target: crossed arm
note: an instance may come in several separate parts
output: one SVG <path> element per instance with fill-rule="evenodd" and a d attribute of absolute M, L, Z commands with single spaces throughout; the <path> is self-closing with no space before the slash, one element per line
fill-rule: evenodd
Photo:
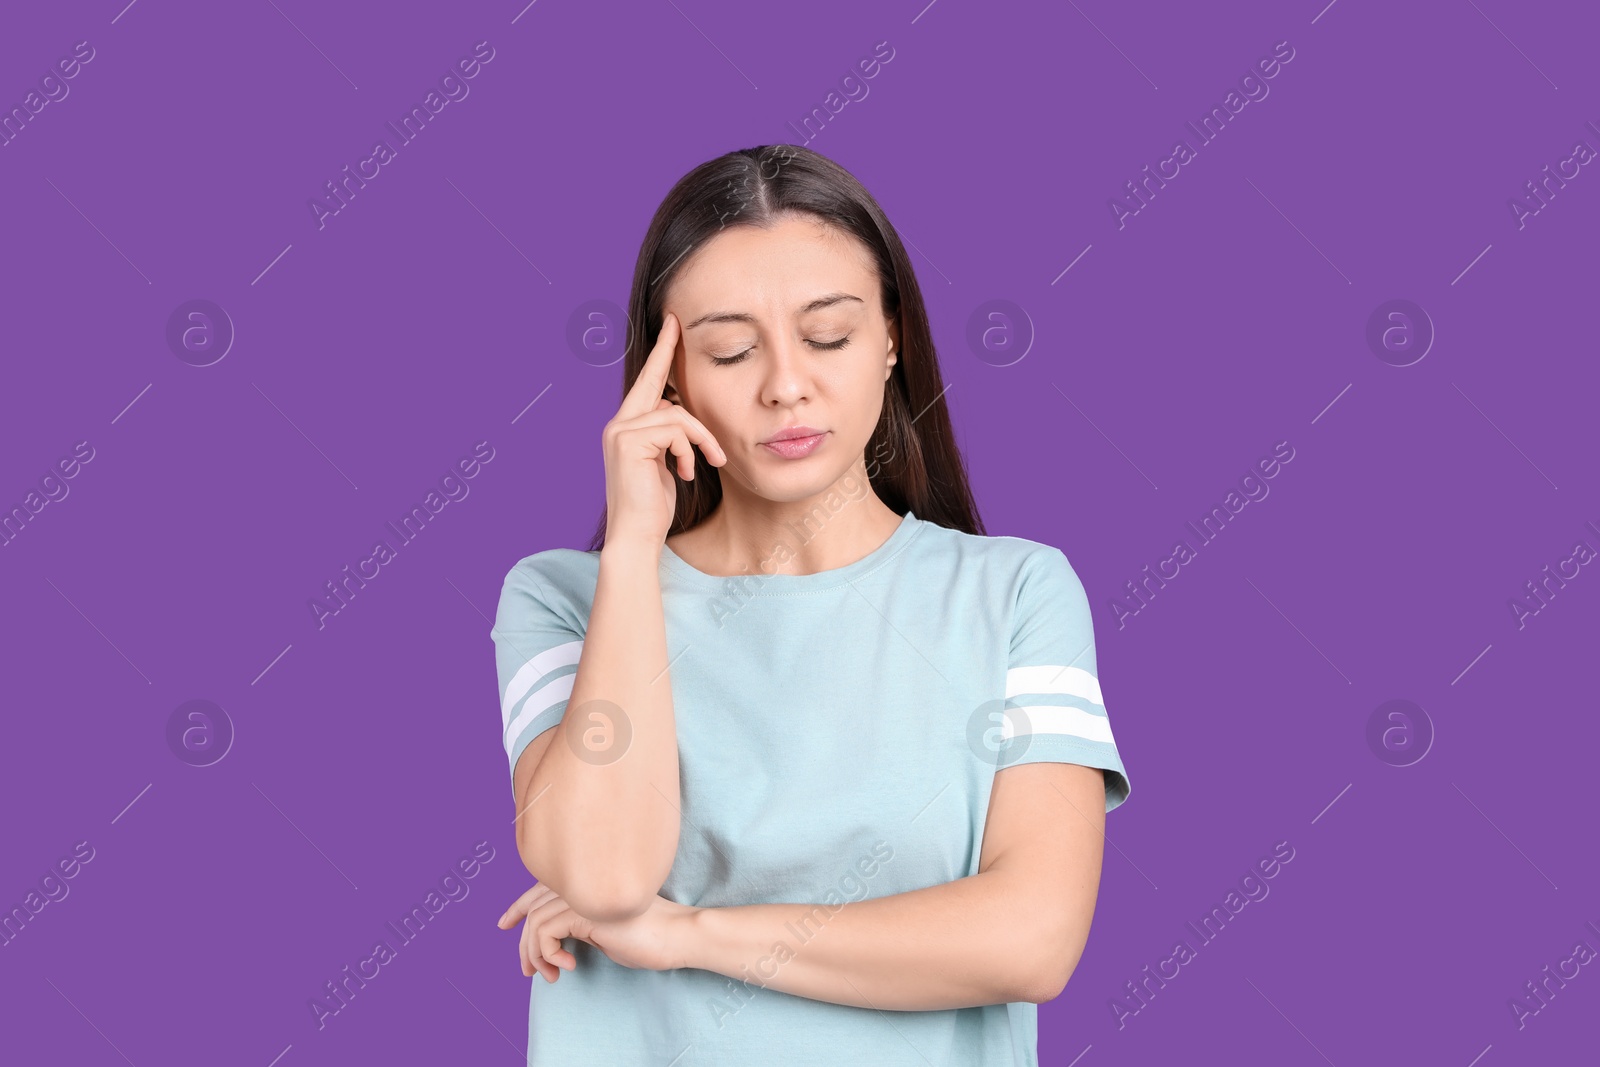
<path fill-rule="evenodd" d="M 1104 781 L 1101 770 L 1074 764 L 1040 762 L 1000 769 L 992 789 L 977 874 L 923 889 L 848 903 L 837 911 L 808 904 L 764 904 L 714 908 L 687 907 L 658 896 L 641 914 L 596 923 L 574 912 L 551 888 L 536 886 L 500 918 L 504 928 L 527 914 L 522 940 L 525 975 L 537 970 L 550 982 L 577 962 L 560 944 L 565 936 L 588 941 L 625 966 L 655 969 L 694 967 L 814 1000 L 888 1010 L 931 1010 L 1021 1001 L 1044 1003 L 1060 994 L 1083 952 L 1095 907 L 1103 859 Z M 801 944 L 794 933 L 808 923 L 813 934 Z"/>
<path fill-rule="evenodd" d="M 793 905 L 766 904 L 702 910 L 694 915 L 696 936 L 689 937 L 688 965 L 731 976 L 755 974 L 771 988 L 812 999 L 888 1010 L 928 1010 L 1020 1001 L 1041 1003 L 1060 995 L 1085 946 L 1097 894 L 1103 853 L 1104 791 L 1102 771 L 1073 764 L 1033 763 L 997 772 L 984 834 L 979 873 L 932 887 L 846 904 L 766 980 L 771 963 L 757 972 L 756 961 L 773 955 L 774 941 L 796 942 L 786 926 L 811 909 Z"/>

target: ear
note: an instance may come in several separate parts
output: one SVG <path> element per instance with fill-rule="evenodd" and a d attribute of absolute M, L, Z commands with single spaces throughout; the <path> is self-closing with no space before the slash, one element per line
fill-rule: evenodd
<path fill-rule="evenodd" d="M 676 368 L 678 360 L 678 353 L 674 352 L 666 374 L 663 392 L 664 398 L 675 404 L 682 404 L 682 400 L 676 385 Z M 680 339 L 679 345 L 683 344 Z"/>
<path fill-rule="evenodd" d="M 887 381 L 898 358 L 900 350 L 900 337 L 898 319 L 891 319 L 888 324 L 888 343 L 886 355 L 885 380 Z"/>

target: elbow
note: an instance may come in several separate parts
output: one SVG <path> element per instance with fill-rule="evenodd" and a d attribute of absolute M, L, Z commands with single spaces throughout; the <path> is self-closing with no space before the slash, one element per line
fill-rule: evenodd
<path fill-rule="evenodd" d="M 1075 931 L 1050 930 L 1030 939 L 1025 949 L 1016 957 L 1026 962 L 1021 974 L 1023 986 L 1019 991 L 1021 1000 L 1036 1004 L 1049 1002 L 1062 994 L 1080 959 L 1086 943 L 1086 931 Z"/>
<path fill-rule="evenodd" d="M 657 890 L 647 890 L 642 886 L 630 886 L 616 879 L 608 879 L 596 884 L 579 883 L 558 894 L 578 914 L 595 922 L 620 922 L 637 917 L 650 908 L 658 894 Z"/>
<path fill-rule="evenodd" d="M 583 917 L 598 922 L 624 921 L 642 914 L 653 904 L 664 878 L 655 881 L 587 863 L 574 870 L 568 865 L 553 861 L 551 856 L 535 856 L 530 848 L 519 843 L 519 852 L 526 868 L 533 877 L 554 891 L 566 904 Z"/>
<path fill-rule="evenodd" d="M 1031 975 L 1032 980 L 1021 992 L 1021 1000 L 1036 1004 L 1043 1004 L 1055 999 L 1064 991 L 1073 969 L 1069 967 L 1064 968 L 1059 965 L 1051 967 L 1035 967 Z"/>
<path fill-rule="evenodd" d="M 655 890 L 646 891 L 642 884 L 631 885 L 613 876 L 594 882 L 569 878 L 558 872 L 552 880 L 546 865 L 529 861 L 531 857 L 523 853 L 524 865 L 539 883 L 547 886 L 579 915 L 596 922 L 626 921 L 647 911 L 658 894 Z"/>
<path fill-rule="evenodd" d="M 544 847 L 534 848 L 535 835 L 531 828 L 518 836 L 518 851 L 524 866 L 535 879 L 548 886 L 569 906 L 581 916 L 597 922 L 623 921 L 640 915 L 653 904 L 670 868 L 658 872 L 619 869 L 614 857 L 586 852 L 579 856 L 553 850 L 546 839 Z"/>

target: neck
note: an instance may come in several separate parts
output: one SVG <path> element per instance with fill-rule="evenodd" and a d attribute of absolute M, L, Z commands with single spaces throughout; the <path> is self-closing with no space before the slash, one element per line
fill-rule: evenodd
<path fill-rule="evenodd" d="M 903 520 L 872 491 L 862 462 L 822 493 L 803 501 L 775 501 L 747 494 L 743 487 L 724 484 L 724 495 L 716 510 L 691 531 L 678 535 L 672 550 L 698 569 L 717 575 L 759 574 L 809 574 L 844 566 L 872 552 L 893 534 Z"/>

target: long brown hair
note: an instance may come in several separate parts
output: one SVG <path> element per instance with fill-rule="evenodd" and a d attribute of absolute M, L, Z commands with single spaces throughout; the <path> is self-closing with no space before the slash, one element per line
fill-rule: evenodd
<path fill-rule="evenodd" d="M 954 437 L 924 301 L 909 258 L 897 233 L 874 198 L 855 177 L 835 162 L 803 146 L 776 144 L 736 150 L 697 166 L 681 178 L 658 207 L 642 243 L 633 275 L 621 397 L 633 386 L 663 326 L 663 295 L 690 252 L 730 225 L 767 226 L 783 213 L 805 213 L 854 236 L 871 250 L 881 282 L 881 300 L 886 317 L 899 323 L 900 350 L 886 384 L 882 413 L 865 452 L 870 483 L 880 499 L 899 515 L 912 510 L 921 519 L 972 534 L 985 534 Z M 695 476 L 691 481 L 677 480 L 676 511 L 667 536 L 695 527 L 715 510 L 722 497 L 720 474 L 694 446 Z M 604 507 L 589 550 L 604 547 L 606 516 Z"/>

